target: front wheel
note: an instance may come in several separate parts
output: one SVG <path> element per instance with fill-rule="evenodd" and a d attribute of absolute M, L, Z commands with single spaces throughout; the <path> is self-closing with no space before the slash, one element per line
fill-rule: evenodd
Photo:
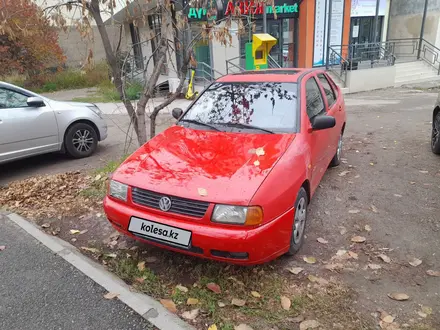
<path fill-rule="evenodd" d="M 342 139 L 342 132 L 341 132 L 339 137 L 337 149 L 335 154 L 330 163 L 330 167 L 335 167 L 339 165 L 341 161 L 342 149 L 342 144 L 343 146 Z"/>
<path fill-rule="evenodd" d="M 96 132 L 94 128 L 88 124 L 84 123 L 76 123 L 69 128 L 65 136 L 65 147 L 67 152 L 71 157 L 76 158 L 82 158 L 87 157 L 93 154 L 97 147 L 98 141 L 98 137 Z"/>
<path fill-rule="evenodd" d="M 290 247 L 286 255 L 295 255 L 299 250 L 302 245 L 304 238 L 304 234 L 306 226 L 307 212 L 308 200 L 308 196 L 304 188 L 302 186 L 298 193 L 295 203 L 295 211 L 292 230 L 292 233 L 290 241 Z"/>
<path fill-rule="evenodd" d="M 435 117 L 434 117 L 432 129 L 431 146 L 432 152 L 436 154 L 440 154 L 440 111 L 438 111 Z"/>

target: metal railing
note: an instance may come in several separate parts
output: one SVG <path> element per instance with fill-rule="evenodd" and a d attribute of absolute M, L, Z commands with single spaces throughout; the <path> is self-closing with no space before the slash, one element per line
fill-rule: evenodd
<path fill-rule="evenodd" d="M 246 69 L 242 67 L 245 62 L 245 57 L 246 56 L 242 55 L 226 60 L 226 73 L 229 74 L 239 73 L 245 71 L 246 71 Z M 277 68 L 281 68 L 280 64 L 270 55 L 268 57 L 268 68 L 270 69 Z"/>
<path fill-rule="evenodd" d="M 208 64 L 204 62 L 197 62 L 197 65 L 195 77 L 195 81 L 198 83 L 202 83 L 204 87 L 205 87 L 210 84 L 210 83 L 223 76 L 224 74 L 213 68 Z"/>

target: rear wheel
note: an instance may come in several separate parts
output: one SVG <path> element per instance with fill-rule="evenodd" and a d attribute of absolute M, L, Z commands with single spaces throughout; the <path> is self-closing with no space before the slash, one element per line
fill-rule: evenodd
<path fill-rule="evenodd" d="M 304 234 L 306 226 L 307 212 L 308 200 L 308 196 L 304 188 L 302 186 L 299 191 L 296 199 L 294 209 L 295 207 L 294 222 L 293 220 L 292 233 L 290 243 L 290 247 L 286 255 L 295 255 L 299 250 L 303 243 L 304 238 Z"/>
<path fill-rule="evenodd" d="M 330 163 L 330 167 L 335 167 L 339 165 L 341 161 L 342 149 L 343 144 L 342 141 L 342 133 L 341 131 L 338 142 L 337 150 L 335 154 Z"/>
<path fill-rule="evenodd" d="M 82 158 L 87 157 L 93 154 L 97 147 L 98 142 L 98 138 L 97 133 L 93 127 L 88 124 L 84 123 L 76 123 L 71 126 L 68 130 L 65 137 L 65 147 L 67 152 L 71 157 L 76 158 Z"/>
<path fill-rule="evenodd" d="M 432 152 L 436 154 L 440 154 L 440 111 L 438 111 L 433 120 L 432 133 L 432 137 L 431 144 Z"/>

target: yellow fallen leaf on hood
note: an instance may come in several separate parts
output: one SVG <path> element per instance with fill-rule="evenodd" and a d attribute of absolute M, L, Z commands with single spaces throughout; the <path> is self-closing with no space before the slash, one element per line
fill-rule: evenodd
<path fill-rule="evenodd" d="M 208 193 L 206 189 L 204 188 L 198 188 L 198 192 L 200 196 L 204 197 L 208 195 Z"/>
<path fill-rule="evenodd" d="M 254 163 L 255 166 L 259 166 L 260 164 L 260 163 L 257 159 Z"/>
<path fill-rule="evenodd" d="M 255 152 L 255 153 L 257 156 L 261 156 L 265 155 L 265 153 L 264 149 L 260 147 L 261 148 L 257 148 Z"/>

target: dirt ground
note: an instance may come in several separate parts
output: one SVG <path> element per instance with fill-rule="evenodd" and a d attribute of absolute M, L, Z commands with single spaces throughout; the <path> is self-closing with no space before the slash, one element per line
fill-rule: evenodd
<path fill-rule="evenodd" d="M 440 329 L 440 277 L 430 276 L 430 271 L 440 271 L 440 158 L 430 152 L 430 135 L 433 105 L 437 96 L 436 92 L 411 89 L 389 89 L 345 96 L 348 118 L 344 142 L 343 163 L 337 168 L 329 169 L 310 205 L 306 241 L 300 253 L 294 257 L 283 257 L 269 264 L 269 268 L 284 273 L 286 268 L 303 267 L 304 271 L 297 278 L 308 280 L 307 276 L 312 274 L 325 278 L 336 277 L 352 288 L 355 294 L 352 302 L 356 310 L 378 323 L 381 310 L 389 313 L 402 328 L 419 329 Z M 72 162 L 47 159 L 34 167 L 34 160 L 10 164 L 0 167 L 0 182 L 7 183 L 14 179 L 44 173 L 48 168 L 52 171 L 79 170 L 86 166 L 96 166 L 115 153 L 121 152 L 121 141 L 109 145 L 103 144 L 99 153 L 89 161 Z M 75 224 L 80 230 L 88 229 L 87 233 L 79 236 L 75 244 L 81 246 L 98 242 L 112 231 L 102 214 L 94 214 L 78 219 L 72 219 L 62 225 L 61 232 L 68 232 Z M 166 258 L 171 254 L 154 248 L 145 247 L 146 254 Z M 395 301 L 387 295 L 402 292 L 410 297 L 405 301 Z M 314 256 L 318 261 L 314 264 L 304 264 L 303 256 Z M 179 259 L 182 264 L 192 264 L 193 258 L 183 257 Z M 339 329 L 337 323 L 326 325 L 323 329 Z M 354 236 L 362 236 L 354 240 L 366 242 L 358 243 L 351 242 Z M 67 234 L 63 237 L 69 240 L 71 236 Z M 334 320 L 338 321 L 338 315 L 334 315 Z"/>

